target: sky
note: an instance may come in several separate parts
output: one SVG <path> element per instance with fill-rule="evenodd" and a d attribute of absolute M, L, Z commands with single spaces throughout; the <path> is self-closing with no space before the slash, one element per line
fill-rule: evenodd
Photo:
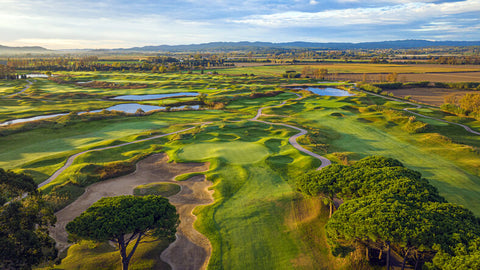
<path fill-rule="evenodd" d="M 415 39 L 438 40 L 480 40 L 480 0 L 432 0 L 422 1 L 400 0 L 372 0 L 368 1 L 350 0 L 160 0 L 0 0 L 0 45 L 9 46 L 41 46 L 49 49 L 126 48 L 138 46 L 159 45 L 194 44 L 221 41 L 255 41 L 278 42 L 306 41 L 313 42 L 358 42 Z"/>

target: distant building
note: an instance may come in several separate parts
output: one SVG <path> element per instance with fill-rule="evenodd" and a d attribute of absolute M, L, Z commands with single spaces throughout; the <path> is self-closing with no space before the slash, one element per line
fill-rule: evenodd
<path fill-rule="evenodd" d="M 0 60 L 0 65 L 7 65 L 8 62 L 5 60 Z"/>

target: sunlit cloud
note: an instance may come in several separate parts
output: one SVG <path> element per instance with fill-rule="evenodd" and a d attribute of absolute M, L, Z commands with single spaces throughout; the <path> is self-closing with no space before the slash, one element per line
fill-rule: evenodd
<path fill-rule="evenodd" d="M 263 41 L 280 42 L 301 40 L 322 42 L 349 41 L 354 42 L 399 39 L 433 39 L 448 35 L 449 39 L 464 40 L 480 40 L 479 20 L 480 8 L 480 0 L 470 0 L 453 2 L 449 0 L 429 0 L 423 1 L 401 0 L 374 0 L 370 1 L 344 0 L 247 0 L 243 1 L 225 0 L 207 0 L 203 1 L 191 0 L 166 1 L 162 0 L 61 0 L 1 0 L 0 5 L 0 44 L 10 46 L 26 45 L 31 46 L 38 45 L 53 49 L 66 48 L 113 48 L 149 45 L 199 43 L 218 41 Z"/>
<path fill-rule="evenodd" d="M 381 25 L 390 24 L 405 24 L 428 18 L 433 18 L 441 16 L 471 12 L 480 12 L 480 1 L 476 0 L 471 0 L 462 2 L 435 4 L 433 3 L 410 3 L 399 5 L 370 8 L 357 8 L 351 9 L 329 10 L 318 12 L 304 12 L 292 11 L 280 13 L 264 15 L 252 15 L 239 20 L 234 20 L 236 22 L 268 27 L 292 27 L 333 26 L 367 24 Z"/>

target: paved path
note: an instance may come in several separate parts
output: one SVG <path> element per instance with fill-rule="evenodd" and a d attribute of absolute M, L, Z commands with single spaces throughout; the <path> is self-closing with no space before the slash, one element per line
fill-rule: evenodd
<path fill-rule="evenodd" d="M 23 89 L 19 92 L 8 95 L 7 97 L 11 97 L 22 93 L 29 89 L 32 85 L 34 83 L 29 80 L 27 80 L 28 84 L 28 85 L 25 86 L 24 89 Z"/>
<path fill-rule="evenodd" d="M 395 98 L 382 95 L 366 91 L 360 89 L 355 87 L 357 91 L 359 91 L 369 95 L 377 96 L 386 99 L 403 103 L 408 104 L 415 106 L 416 107 L 408 108 L 404 108 L 403 110 L 412 114 L 422 117 L 434 120 L 440 121 L 446 123 L 455 125 L 459 126 L 463 128 L 468 132 L 476 135 L 480 135 L 480 132 L 474 131 L 473 129 L 466 125 L 449 121 L 429 116 L 425 115 L 416 112 L 410 111 L 413 109 L 418 109 L 422 108 L 422 105 L 410 102 Z"/>
<path fill-rule="evenodd" d="M 276 123 L 259 120 L 257 119 L 263 115 L 263 110 L 268 108 L 277 107 L 285 105 L 287 101 L 285 101 L 278 105 L 263 107 L 258 110 L 257 115 L 249 121 L 254 121 L 272 125 L 278 125 L 283 126 L 297 130 L 299 133 L 289 138 L 289 143 L 295 148 L 300 151 L 304 153 L 320 160 L 322 165 L 316 169 L 320 170 L 325 167 L 331 165 L 331 161 L 326 158 L 322 156 L 312 152 L 302 147 L 297 141 L 298 138 L 308 133 L 308 131 L 304 129 L 292 125 L 281 123 Z M 299 97 L 294 100 L 298 100 L 303 97 L 299 94 L 295 94 Z"/>
<path fill-rule="evenodd" d="M 131 142 L 105 147 L 92 149 L 80 152 L 69 157 L 64 165 L 53 174 L 46 180 L 38 185 L 39 188 L 44 186 L 48 184 L 52 181 L 56 179 L 64 170 L 71 166 L 76 158 L 81 155 L 87 153 L 96 151 L 100 151 L 110 149 L 124 146 L 146 141 L 155 139 L 188 131 L 193 129 L 197 127 L 194 126 L 189 128 L 165 134 L 158 135 L 143 139 L 137 140 Z M 209 124 L 212 122 L 206 122 L 204 123 L 192 123 L 195 124 Z"/>
<path fill-rule="evenodd" d="M 173 269 L 206 269 L 211 253 L 211 245 L 208 239 L 192 227 L 196 218 L 192 213 L 193 209 L 200 204 L 208 204 L 214 202 L 210 192 L 206 189 L 212 184 L 204 179 L 198 179 L 194 177 L 190 180 L 179 183 L 182 187 L 182 192 L 170 198 L 181 214 L 182 222 L 177 235 L 177 240 L 173 243 L 162 253 L 161 258 L 171 265 Z M 137 169 L 133 174 L 93 184 L 86 189 L 85 193 L 74 202 L 56 213 L 58 222 L 56 228 L 51 228 L 50 232 L 57 242 L 58 247 L 62 250 L 68 247 L 67 234 L 64 228 L 67 223 L 84 211 L 94 202 L 102 197 L 115 196 L 130 193 L 134 186 L 152 181 L 153 176 L 148 177 L 148 182 L 145 177 L 139 177 L 150 170 L 143 170 L 140 164 L 149 163 L 150 157 L 137 164 Z M 318 170 L 331 164 L 330 160 L 324 157 L 307 150 L 298 144 L 297 139 L 301 136 L 307 134 L 307 130 L 283 123 L 275 123 L 259 120 L 262 115 L 263 109 L 285 105 L 287 100 L 278 105 L 260 108 L 255 117 L 249 120 L 267 124 L 283 126 L 294 129 L 300 132 L 289 138 L 289 142 L 293 147 L 306 154 L 319 159 L 322 163 Z M 38 186 L 43 187 L 54 180 L 71 165 L 78 156 L 89 152 L 106 150 L 155 139 L 191 130 L 196 127 L 192 127 L 181 130 L 117 145 L 87 150 L 74 154 L 67 159 L 66 163 L 45 181 Z M 163 182 L 176 182 L 171 178 L 159 180 Z M 186 253 L 192 256 L 187 260 L 182 256 Z M 213 123 L 212 122 L 194 123 L 203 125 Z M 150 171 L 159 166 L 158 162 Z M 297 94 L 297 100 L 303 97 Z"/>

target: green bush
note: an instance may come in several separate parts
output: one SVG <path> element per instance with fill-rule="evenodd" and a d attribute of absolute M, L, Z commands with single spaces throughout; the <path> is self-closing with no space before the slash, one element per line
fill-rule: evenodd
<path fill-rule="evenodd" d="M 360 89 L 370 92 L 376 93 L 378 94 L 382 92 L 382 89 L 376 86 L 368 84 L 364 84 L 360 86 Z"/>

